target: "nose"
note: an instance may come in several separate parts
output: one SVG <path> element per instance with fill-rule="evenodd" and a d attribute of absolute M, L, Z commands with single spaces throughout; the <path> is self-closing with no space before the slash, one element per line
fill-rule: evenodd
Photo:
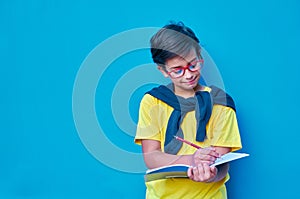
<path fill-rule="evenodd" d="M 193 76 L 193 72 L 192 72 L 187 69 L 185 71 L 184 77 L 187 79 L 191 79 Z"/>

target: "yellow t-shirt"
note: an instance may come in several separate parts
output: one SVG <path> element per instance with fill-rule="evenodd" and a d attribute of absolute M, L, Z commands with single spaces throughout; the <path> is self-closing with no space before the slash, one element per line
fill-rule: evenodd
<path fill-rule="evenodd" d="M 181 125 L 182 130 L 184 135 L 184 139 L 193 142 L 202 147 L 215 146 L 230 147 L 232 151 L 238 150 L 242 147 L 235 111 L 228 107 L 220 105 L 214 105 L 212 111 L 211 117 L 206 126 L 206 139 L 202 142 L 196 142 L 196 127 L 195 110 L 187 113 Z M 197 182 L 184 178 L 178 178 L 152 181 L 146 182 L 147 190 L 146 195 L 148 199 L 171 198 L 169 199 L 184 198 L 227 198 L 225 183 L 229 178 L 229 174 L 224 179 L 218 182 L 207 183 Z M 140 144 L 142 139 L 147 139 L 160 141 L 162 151 L 164 151 L 165 134 L 169 118 L 173 110 L 173 108 L 162 101 L 148 94 L 146 94 L 143 98 L 140 105 L 138 125 L 135 139 L 135 143 Z M 184 155 L 193 154 L 196 149 L 186 144 L 183 144 L 177 155 Z M 210 92 L 210 88 L 205 86 L 205 91 Z"/>

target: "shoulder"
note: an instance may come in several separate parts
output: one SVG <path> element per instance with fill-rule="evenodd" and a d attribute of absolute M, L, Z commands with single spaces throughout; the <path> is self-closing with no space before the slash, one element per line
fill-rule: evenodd
<path fill-rule="evenodd" d="M 157 103 L 157 98 L 156 98 L 151 95 L 147 93 L 142 97 L 141 103 L 144 104 L 153 104 Z"/>
<path fill-rule="evenodd" d="M 207 86 L 205 85 L 201 85 L 199 91 L 205 91 L 210 93 L 214 93 L 223 92 L 225 93 L 224 89 L 221 89 L 221 88 L 214 85 Z"/>
<path fill-rule="evenodd" d="M 140 103 L 140 109 L 146 111 L 150 111 L 148 110 L 155 111 L 168 111 L 174 108 L 167 104 L 163 101 L 147 93 L 143 96 L 143 97 Z"/>
<path fill-rule="evenodd" d="M 203 92 L 207 91 L 205 92 L 211 92 L 212 89 L 208 86 L 204 86 L 202 84 L 199 91 L 205 91 Z"/>
<path fill-rule="evenodd" d="M 163 100 L 160 99 L 167 99 L 165 98 L 169 97 L 170 92 L 173 92 L 167 86 L 161 85 L 160 86 L 152 88 L 152 89 L 145 93 L 142 99 L 142 103 L 155 104 L 161 103 Z"/>
<path fill-rule="evenodd" d="M 151 95 L 147 93 L 142 97 L 140 104 L 140 107 L 144 109 L 150 109 L 162 103 L 161 102 L 161 101 Z"/>
<path fill-rule="evenodd" d="M 235 111 L 236 110 L 235 103 L 232 97 L 222 89 L 213 85 L 211 86 L 210 87 L 211 91 L 210 92 L 211 97 L 213 101 L 213 104 L 222 105 L 228 107 L 229 107 Z"/>
<path fill-rule="evenodd" d="M 215 104 L 213 105 L 212 114 L 225 114 L 229 116 L 231 115 L 235 115 L 235 113 L 236 115 L 235 110 L 230 107 L 218 104 Z"/>

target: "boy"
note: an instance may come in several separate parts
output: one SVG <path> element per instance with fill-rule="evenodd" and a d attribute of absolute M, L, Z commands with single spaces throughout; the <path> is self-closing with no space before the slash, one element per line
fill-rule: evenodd
<path fill-rule="evenodd" d="M 145 94 L 140 104 L 139 117 L 136 135 L 135 142 L 142 145 L 144 160 L 147 167 L 151 169 L 172 164 L 186 164 L 192 166 L 188 171 L 188 178 L 176 178 L 151 181 L 146 183 L 147 191 L 145 196 L 149 199 L 168 198 L 172 199 L 177 198 L 227 198 L 225 183 L 229 178 L 228 171 L 229 165 L 225 164 L 215 167 L 210 166 L 217 158 L 226 153 L 237 150 L 241 148 L 241 142 L 236 118 L 234 102 L 231 97 L 216 87 L 208 87 L 199 84 L 201 71 L 204 61 L 201 55 L 201 49 L 198 39 L 192 30 L 181 23 L 167 25 L 160 29 L 151 39 L 151 51 L 153 60 L 162 74 L 173 82 L 166 86 L 161 86 L 153 89 Z M 202 148 L 197 149 L 181 142 L 175 139 L 174 136 L 178 136 L 196 144 Z"/>

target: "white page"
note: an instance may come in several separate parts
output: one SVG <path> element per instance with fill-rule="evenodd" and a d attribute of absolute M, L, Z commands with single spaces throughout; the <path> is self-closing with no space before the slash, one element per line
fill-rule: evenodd
<path fill-rule="evenodd" d="M 228 162 L 238 159 L 249 156 L 249 154 L 244 153 L 240 153 L 233 152 L 225 154 L 216 160 L 214 164 L 210 165 L 212 166 L 215 166 Z"/>

